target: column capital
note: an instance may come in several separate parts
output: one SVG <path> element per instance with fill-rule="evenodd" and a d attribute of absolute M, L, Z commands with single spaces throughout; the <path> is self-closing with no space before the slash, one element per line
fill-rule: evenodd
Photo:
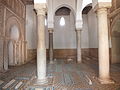
<path fill-rule="evenodd" d="M 82 29 L 77 29 L 74 31 L 79 32 L 77 31 L 82 31 Z"/>
<path fill-rule="evenodd" d="M 102 8 L 106 8 L 107 9 L 111 8 L 112 4 L 111 2 L 98 2 L 93 8 L 93 9 L 95 12 Z"/>
<path fill-rule="evenodd" d="M 107 8 L 104 7 L 102 8 L 97 9 L 96 13 L 98 14 L 98 15 L 103 13 L 107 13 Z"/>
<path fill-rule="evenodd" d="M 81 16 L 81 19 L 76 20 L 76 24 L 74 25 L 76 25 L 76 29 L 82 29 L 83 25 L 83 21 Z"/>
<path fill-rule="evenodd" d="M 52 29 L 48 29 L 49 34 L 50 33 L 53 33 L 55 31 Z"/>
<path fill-rule="evenodd" d="M 37 15 L 44 15 L 45 16 L 47 9 L 47 7 L 45 3 L 41 3 L 43 4 L 34 4 L 34 7 L 37 13 Z"/>

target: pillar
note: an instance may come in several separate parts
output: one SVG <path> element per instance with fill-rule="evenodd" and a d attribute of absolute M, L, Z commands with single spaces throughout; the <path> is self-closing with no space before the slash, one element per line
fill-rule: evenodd
<path fill-rule="evenodd" d="M 49 30 L 49 56 L 50 64 L 53 64 L 54 63 L 53 58 L 53 29 Z"/>
<path fill-rule="evenodd" d="M 22 40 L 21 41 L 21 54 L 22 64 L 26 63 L 25 62 L 24 57 L 24 44 Z"/>
<path fill-rule="evenodd" d="M 21 54 L 21 43 L 22 42 L 18 41 L 18 55 L 19 65 L 22 65 L 22 61 Z"/>
<path fill-rule="evenodd" d="M 37 28 L 38 32 L 37 30 L 38 37 L 37 48 L 37 77 L 40 82 L 45 82 L 46 80 L 46 54 L 45 39 L 45 19 L 46 7 L 45 6 L 47 5 L 41 4 L 39 5 L 38 3 L 36 6 L 35 4 L 35 8 L 37 13 Z"/>
<path fill-rule="evenodd" d="M 19 44 L 17 40 L 16 43 L 16 59 L 17 65 L 20 65 L 19 58 Z"/>
<path fill-rule="evenodd" d="M 10 40 L 6 39 L 4 41 L 4 70 L 8 70 L 8 62 L 9 64 L 8 59 L 8 41 Z"/>
<path fill-rule="evenodd" d="M 18 64 L 17 63 L 16 55 L 17 51 L 16 49 L 17 45 L 15 39 L 13 42 L 13 49 L 14 47 L 13 51 L 14 55 L 13 54 L 14 58 L 13 56 L 14 60 L 14 65 Z"/>
<path fill-rule="evenodd" d="M 24 63 L 28 62 L 28 55 L 27 52 L 28 54 L 27 49 L 27 41 L 24 41 L 23 45 L 24 57 Z"/>
<path fill-rule="evenodd" d="M 80 63 L 82 62 L 81 51 L 81 30 L 79 28 L 77 31 L 76 29 L 77 42 L 77 62 Z"/>
<path fill-rule="evenodd" d="M 99 79 L 102 84 L 105 84 L 113 82 L 110 80 L 110 69 L 109 71 L 110 67 L 109 65 L 110 65 L 109 61 L 110 63 L 109 58 L 109 47 L 108 34 L 108 30 L 107 15 L 107 8 L 104 7 L 102 8 L 97 9 L 98 24 L 98 29 L 99 43 Z"/>

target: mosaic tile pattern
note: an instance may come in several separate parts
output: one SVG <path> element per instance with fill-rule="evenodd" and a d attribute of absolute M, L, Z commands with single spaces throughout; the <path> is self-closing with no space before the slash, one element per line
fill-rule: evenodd
<path fill-rule="evenodd" d="M 84 62 L 81 64 L 77 64 L 74 62 L 67 62 L 63 60 L 58 60 L 54 63 L 56 64 L 47 64 L 47 77 L 49 77 L 51 78 L 47 84 L 43 85 L 34 85 L 34 78 L 36 74 L 36 64 L 35 62 L 31 62 L 25 65 L 20 66 L 16 67 L 10 67 L 10 69 L 6 72 L 0 75 L 0 80 L 4 81 L 5 82 L 1 85 L 0 86 L 0 90 L 2 90 L 2 86 L 3 88 L 10 80 L 15 79 L 16 81 L 8 87 L 8 90 L 15 90 L 15 86 L 20 82 L 22 82 L 22 84 L 19 88 L 19 90 L 35 90 L 35 88 L 40 88 L 43 90 L 120 90 L 120 66 L 118 65 L 112 65 L 111 72 L 112 80 L 113 78 L 116 83 L 111 85 L 102 85 L 99 83 L 97 78 L 98 72 L 97 62 L 91 62 L 91 58 L 87 57 L 84 57 Z M 92 81 L 92 85 L 89 84 L 89 82 L 88 78 Z"/>

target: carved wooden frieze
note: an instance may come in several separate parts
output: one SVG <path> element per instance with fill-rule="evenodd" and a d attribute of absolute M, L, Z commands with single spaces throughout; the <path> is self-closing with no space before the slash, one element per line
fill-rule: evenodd
<path fill-rule="evenodd" d="M 25 6 L 21 0 L 2 0 L 1 2 L 7 7 L 14 12 L 14 13 L 23 18 L 25 18 Z"/>
<path fill-rule="evenodd" d="M 112 0 L 112 6 L 110 10 L 112 12 L 115 10 L 116 6 L 116 0 Z"/>
<path fill-rule="evenodd" d="M 120 0 L 116 0 L 116 8 L 120 8 Z"/>
<path fill-rule="evenodd" d="M 4 17 L 3 19 L 4 15 L 4 10 L 2 5 L 0 3 L 0 37 L 3 33 L 3 25 Z"/>
<path fill-rule="evenodd" d="M 34 4 L 34 0 L 20 0 L 26 5 L 33 5 Z"/>

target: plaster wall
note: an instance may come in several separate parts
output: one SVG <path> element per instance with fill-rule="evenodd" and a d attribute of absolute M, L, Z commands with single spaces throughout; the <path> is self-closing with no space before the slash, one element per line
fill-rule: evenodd
<path fill-rule="evenodd" d="M 49 28 L 53 28 L 54 26 L 54 24 L 52 24 L 56 21 L 54 21 L 54 17 L 56 10 L 60 8 L 61 7 L 65 6 L 71 9 L 72 9 L 72 10 L 74 13 L 75 15 L 76 7 L 76 1 L 74 0 L 49 0 L 48 3 L 48 13 L 49 11 L 48 18 L 48 26 Z M 75 17 L 75 16 L 74 15 L 74 17 Z"/>
<path fill-rule="evenodd" d="M 55 16 L 54 20 L 55 20 L 54 26 L 55 24 L 54 31 L 54 35 L 53 33 L 54 37 L 53 36 L 54 40 L 54 48 L 57 49 L 65 49 L 76 48 L 76 39 L 75 22 L 73 13 L 71 13 L 70 16 L 64 16 L 66 23 L 66 25 L 64 26 L 60 26 L 60 20 L 61 16 Z M 98 48 L 97 27 L 97 21 L 96 14 L 91 10 L 88 14 L 88 15 L 83 14 L 83 28 L 81 32 L 81 44 L 82 48 Z M 26 30 L 26 37 L 28 44 L 28 49 L 36 49 L 37 45 L 36 46 L 37 42 L 37 36 L 36 32 L 37 34 L 36 25 L 36 16 L 33 10 L 33 6 L 29 5 L 29 7 L 27 4 L 27 10 L 26 17 L 27 15 Z M 46 25 L 45 35 L 46 33 L 45 37 L 46 41 L 46 47 L 48 50 L 49 46 L 49 35 L 47 26 Z"/>
<path fill-rule="evenodd" d="M 120 19 L 116 20 L 116 23 L 115 23 L 112 29 L 112 61 L 110 62 L 115 63 L 120 63 Z"/>
<path fill-rule="evenodd" d="M 54 48 L 57 49 L 69 49 L 76 48 L 76 37 L 75 24 L 73 15 L 72 14 L 67 16 L 63 16 L 65 19 L 65 26 L 60 26 L 60 22 L 61 16 L 55 16 L 55 23 L 54 34 L 54 38 L 53 36 L 54 40 L 53 38 L 54 42 Z"/>
<path fill-rule="evenodd" d="M 10 38 L 14 40 L 18 40 L 19 38 L 19 31 L 17 26 L 15 25 L 11 27 L 11 29 Z"/>
<path fill-rule="evenodd" d="M 88 26 L 88 18 L 86 14 L 83 14 L 82 19 L 83 17 L 83 28 L 81 32 L 81 47 L 84 48 L 89 48 L 89 39 Z"/>
<path fill-rule="evenodd" d="M 28 49 L 36 49 L 37 45 L 37 32 L 36 19 L 36 15 L 33 9 L 34 9 L 33 5 L 27 5 L 26 8 L 26 38 L 28 45 L 27 43 L 28 47 L 27 45 Z"/>
<path fill-rule="evenodd" d="M 88 26 L 89 40 L 89 48 L 98 48 L 98 28 L 97 25 L 98 27 L 97 22 L 97 17 L 94 11 L 93 10 L 92 8 L 87 15 L 88 17 Z"/>

